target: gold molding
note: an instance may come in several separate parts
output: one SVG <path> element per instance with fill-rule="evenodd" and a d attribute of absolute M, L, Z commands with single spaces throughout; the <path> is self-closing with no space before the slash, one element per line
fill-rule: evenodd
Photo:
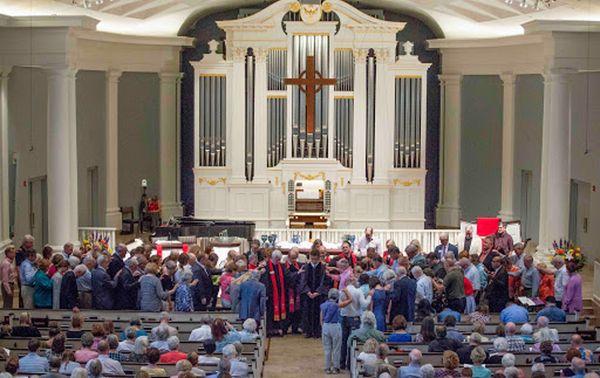
<path fill-rule="evenodd" d="M 334 95 L 334 99 L 336 100 L 341 99 L 350 99 L 354 100 L 354 96 L 352 95 L 340 95 L 338 96 Z"/>
<path fill-rule="evenodd" d="M 198 183 L 201 184 L 205 183 L 211 186 L 214 186 L 220 183 L 224 184 L 225 186 L 227 178 L 226 177 L 214 178 L 205 178 L 202 177 L 198 178 Z"/>
<path fill-rule="evenodd" d="M 320 178 L 324 181 L 326 180 L 326 176 L 324 172 L 322 171 L 315 174 L 304 174 L 300 172 L 295 172 L 293 178 L 294 181 L 296 181 L 298 177 L 302 178 L 303 179 L 311 181 Z"/>
<path fill-rule="evenodd" d="M 205 74 L 201 73 L 200 72 L 199 77 L 226 77 L 226 74 Z"/>
<path fill-rule="evenodd" d="M 267 99 L 287 99 L 287 95 L 267 95 Z"/>
<path fill-rule="evenodd" d="M 287 47 L 270 47 L 269 50 L 272 51 L 287 51 Z"/>
<path fill-rule="evenodd" d="M 396 75 L 395 77 L 396 79 L 403 78 L 401 79 L 416 78 L 423 78 L 423 75 Z"/>
<path fill-rule="evenodd" d="M 414 185 L 416 186 L 420 186 L 422 181 L 421 179 L 408 180 L 404 180 L 400 179 L 397 178 L 392 181 L 394 186 L 400 186 L 409 187 Z"/>

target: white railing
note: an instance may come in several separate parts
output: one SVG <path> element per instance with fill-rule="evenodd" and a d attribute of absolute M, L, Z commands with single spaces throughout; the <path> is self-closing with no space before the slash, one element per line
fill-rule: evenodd
<path fill-rule="evenodd" d="M 82 242 L 85 240 L 92 242 L 97 241 L 101 239 L 106 240 L 111 250 L 114 251 L 116 244 L 116 228 L 106 227 L 79 227 L 79 241 Z"/>
<path fill-rule="evenodd" d="M 460 230 L 425 229 L 419 230 L 397 230 L 387 229 L 378 230 L 376 229 L 373 236 L 383 242 L 392 239 L 401 250 L 415 239 L 419 240 L 424 252 L 431 252 L 439 243 L 439 236 L 444 233 L 448 233 L 450 242 L 455 243 Z M 273 234 L 277 235 L 277 241 L 291 241 L 296 234 L 301 241 L 320 239 L 325 242 L 334 243 L 339 243 L 343 240 L 345 235 L 355 235 L 357 241 L 364 233 L 364 229 L 278 229 L 260 228 L 255 230 L 255 238 L 260 239 L 261 235 L 269 235 Z"/>

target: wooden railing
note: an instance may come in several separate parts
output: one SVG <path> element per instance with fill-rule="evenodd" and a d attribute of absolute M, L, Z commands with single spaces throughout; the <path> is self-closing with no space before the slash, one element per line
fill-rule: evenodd
<path fill-rule="evenodd" d="M 424 252 L 432 252 L 439 243 L 439 236 L 444 233 L 448 233 L 450 242 L 454 244 L 461 230 L 422 229 L 424 230 L 401 230 L 383 229 L 374 231 L 374 237 L 378 239 L 383 243 L 391 238 L 401 249 L 408 245 L 412 240 L 416 239 L 420 241 Z M 345 235 L 356 235 L 356 242 L 364 233 L 364 229 L 278 229 L 260 228 L 255 230 L 255 237 L 260 240 L 262 235 L 277 235 L 277 241 L 292 241 L 296 235 L 300 241 L 319 239 L 325 242 L 334 243 L 339 243 L 344 239 Z"/>
<path fill-rule="evenodd" d="M 114 251 L 116 244 L 116 228 L 106 227 L 79 227 L 79 241 L 83 243 L 84 240 L 89 240 L 87 241 L 93 242 L 97 241 L 101 239 L 106 240 L 111 250 Z"/>

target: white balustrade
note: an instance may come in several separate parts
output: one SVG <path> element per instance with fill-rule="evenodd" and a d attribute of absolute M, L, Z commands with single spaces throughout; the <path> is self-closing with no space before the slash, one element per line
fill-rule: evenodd
<path fill-rule="evenodd" d="M 446 230 L 440 229 L 404 230 L 383 229 L 374 231 L 374 237 L 378 239 L 383 243 L 388 240 L 392 239 L 401 250 L 415 239 L 419 240 L 424 252 L 431 252 L 439 243 L 439 236 L 444 233 L 448 233 L 450 242 L 455 243 L 460 231 L 455 229 Z M 340 243 L 345 237 L 345 235 L 356 235 L 356 241 L 365 234 L 363 229 L 279 229 L 259 228 L 255 230 L 255 238 L 260 240 L 262 235 L 269 235 L 276 234 L 278 242 L 285 241 L 291 241 L 294 235 L 297 235 L 301 241 L 320 239 L 325 242 L 334 243 Z"/>
<path fill-rule="evenodd" d="M 114 251 L 116 244 L 116 228 L 108 227 L 79 227 L 79 241 L 82 242 L 86 240 L 93 242 L 101 240 L 106 240 L 111 250 Z"/>

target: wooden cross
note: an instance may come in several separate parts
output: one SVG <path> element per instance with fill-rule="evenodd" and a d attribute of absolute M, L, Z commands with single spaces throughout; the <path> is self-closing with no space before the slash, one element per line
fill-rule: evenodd
<path fill-rule="evenodd" d="M 321 90 L 323 85 L 336 85 L 336 78 L 323 78 L 321 73 L 315 70 L 314 56 L 306 56 L 306 69 L 300 74 L 298 78 L 284 78 L 284 85 L 298 85 L 302 91 L 306 94 L 306 126 L 307 134 L 311 134 L 314 133 L 315 108 L 316 94 Z"/>

